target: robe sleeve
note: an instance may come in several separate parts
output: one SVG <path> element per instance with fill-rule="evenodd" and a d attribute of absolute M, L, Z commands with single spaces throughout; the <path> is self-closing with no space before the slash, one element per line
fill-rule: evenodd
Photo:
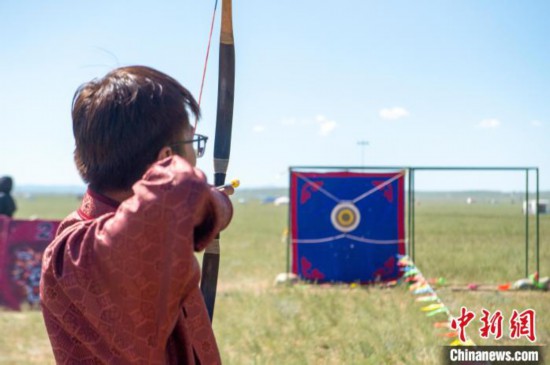
<path fill-rule="evenodd" d="M 133 265 L 128 264 L 129 270 L 140 267 L 138 275 L 145 285 L 153 285 L 170 280 L 181 283 L 175 293 L 182 295 L 183 285 L 188 278 L 194 251 L 201 250 L 223 229 L 227 226 L 232 216 L 232 205 L 227 196 L 207 184 L 203 172 L 193 168 L 179 157 L 171 157 L 154 165 L 134 187 L 134 196 L 123 203 L 113 216 L 103 222 L 99 221 L 95 230 L 95 251 L 108 259 L 105 264 L 116 270 L 115 266 L 132 259 Z"/>
<path fill-rule="evenodd" d="M 174 156 L 154 164 L 139 182 L 133 186 L 134 196 L 123 202 L 115 213 L 109 213 L 97 219 L 82 222 L 80 227 L 69 231 L 65 245 L 58 246 L 65 251 L 53 254 L 64 261 L 57 274 L 60 282 L 77 280 L 79 287 L 86 288 L 84 298 L 77 303 L 80 311 L 86 313 L 91 323 L 107 324 L 102 331 L 100 325 L 93 325 L 102 332 L 102 337 L 110 338 L 120 346 L 132 345 L 136 351 L 141 351 L 139 341 L 146 339 L 143 350 L 166 342 L 181 313 L 181 308 L 189 294 L 197 290 L 201 270 L 193 251 L 202 249 L 218 232 L 227 226 L 232 216 L 232 206 L 227 196 L 208 185 L 203 173 L 189 165 L 184 159 Z M 65 288 L 75 286 L 68 282 Z"/>

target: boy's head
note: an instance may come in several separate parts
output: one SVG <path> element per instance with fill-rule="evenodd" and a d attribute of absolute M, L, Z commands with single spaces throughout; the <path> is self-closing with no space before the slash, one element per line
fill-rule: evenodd
<path fill-rule="evenodd" d="M 192 134 L 193 129 L 190 123 L 188 111 L 198 118 L 200 113 L 198 104 L 188 90 L 170 76 L 151 68 L 142 66 L 133 66 L 114 69 L 102 78 L 93 80 L 79 87 L 73 99 L 72 111 L 73 131 L 76 146 L 74 156 L 78 171 L 84 180 L 96 191 L 127 190 L 141 177 L 149 166 L 158 159 L 160 151 Z M 185 147 L 180 145 L 179 150 L 173 151 L 185 157 Z"/>

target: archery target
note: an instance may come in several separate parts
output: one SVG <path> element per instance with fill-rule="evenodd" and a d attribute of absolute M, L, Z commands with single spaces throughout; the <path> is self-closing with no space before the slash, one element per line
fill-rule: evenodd
<path fill-rule="evenodd" d="M 349 202 L 341 202 L 334 207 L 331 213 L 331 221 L 333 225 L 338 231 L 346 233 L 355 230 L 358 226 L 361 220 L 361 216 L 359 210 L 353 203 Z"/>
<path fill-rule="evenodd" d="M 384 281 L 397 279 L 401 272 L 397 266 L 396 255 L 405 255 L 405 213 L 404 172 L 359 172 L 337 171 L 333 172 L 299 171 L 291 170 L 290 190 L 290 230 L 292 250 L 292 272 L 301 278 L 320 283 L 332 282 L 367 283 L 380 279 Z"/>

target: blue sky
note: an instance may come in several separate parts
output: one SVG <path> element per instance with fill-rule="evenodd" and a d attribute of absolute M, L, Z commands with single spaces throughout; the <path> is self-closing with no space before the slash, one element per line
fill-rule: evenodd
<path fill-rule="evenodd" d="M 541 188 L 550 190 L 550 2 L 543 0 L 516 1 L 498 0 L 418 0 L 280 1 L 234 1 L 234 23 L 237 61 L 233 142 L 228 176 L 241 178 L 243 187 L 286 186 L 289 165 L 352 165 L 433 166 L 539 166 Z M 118 66 L 137 64 L 152 66 L 175 77 L 198 96 L 214 1 L 199 1 L 23 1 L 9 0 L 0 2 L 0 68 L 2 84 L 0 91 L 0 174 L 12 174 L 17 184 L 60 185 L 82 185 L 72 160 L 73 143 L 69 106 L 77 86 Z M 523 190 L 524 176 L 518 173 L 457 173 L 425 174 L 417 179 L 418 188 Z M 197 131 L 214 137 L 220 8 L 218 12 L 202 104 L 203 116 Z M 198 166 L 211 176 L 213 144 L 209 144 L 205 157 Z M 370 143 L 364 149 L 356 143 L 362 139 Z"/>

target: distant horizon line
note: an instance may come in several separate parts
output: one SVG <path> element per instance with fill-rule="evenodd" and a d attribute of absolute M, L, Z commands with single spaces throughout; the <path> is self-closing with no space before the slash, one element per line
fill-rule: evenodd
<path fill-rule="evenodd" d="M 29 193 L 48 194 L 73 194 L 78 193 L 83 194 L 87 189 L 87 185 L 56 185 L 34 184 L 22 184 L 17 186 L 13 190 L 12 194 L 25 194 Z M 477 189 L 415 189 L 416 193 L 476 193 L 521 194 L 525 193 L 525 189 L 519 190 Z M 237 192 L 239 191 L 274 190 L 289 189 L 288 185 L 284 186 L 260 186 L 240 187 Z M 538 193 L 550 193 L 550 190 L 540 189 Z M 536 189 L 530 189 L 529 194 L 536 194 Z"/>

